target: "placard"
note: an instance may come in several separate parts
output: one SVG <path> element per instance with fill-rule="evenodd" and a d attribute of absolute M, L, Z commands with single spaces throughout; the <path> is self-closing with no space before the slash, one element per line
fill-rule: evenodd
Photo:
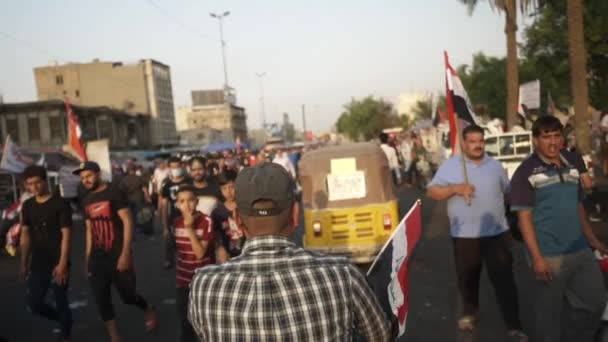
<path fill-rule="evenodd" d="M 338 159 L 331 159 L 330 163 L 331 167 L 331 174 L 335 175 L 346 174 L 351 174 L 356 171 L 356 158 L 340 158 Z"/>
<path fill-rule="evenodd" d="M 328 192 L 329 201 L 335 201 L 357 199 L 366 197 L 366 188 L 365 175 L 363 171 L 356 171 L 349 174 L 330 174 L 327 176 Z"/>

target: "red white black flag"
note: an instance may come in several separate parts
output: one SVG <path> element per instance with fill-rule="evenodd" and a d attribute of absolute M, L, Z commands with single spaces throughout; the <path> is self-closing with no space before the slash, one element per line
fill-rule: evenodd
<path fill-rule="evenodd" d="M 417 200 L 395 230 L 374 261 L 367 274 L 368 281 L 381 305 L 389 318 L 396 318 L 399 329 L 398 337 L 405 333 L 408 312 L 409 282 L 409 259 L 421 235 L 421 201 Z"/>
<path fill-rule="evenodd" d="M 446 83 L 446 98 L 450 128 L 451 143 L 452 149 L 452 154 L 457 153 L 459 149 L 457 147 L 459 143 L 459 138 L 457 133 L 461 127 L 465 127 L 472 124 L 477 124 L 478 120 L 472 108 L 470 100 L 458 75 L 449 62 L 447 51 L 444 53 L 445 61 Z"/>
<path fill-rule="evenodd" d="M 86 151 L 82 143 L 81 139 L 82 133 L 79 122 L 78 118 L 73 112 L 69 102 L 66 97 L 65 102 L 66 111 L 68 122 L 68 144 L 70 149 L 77 158 L 81 161 L 86 161 L 87 159 Z"/>

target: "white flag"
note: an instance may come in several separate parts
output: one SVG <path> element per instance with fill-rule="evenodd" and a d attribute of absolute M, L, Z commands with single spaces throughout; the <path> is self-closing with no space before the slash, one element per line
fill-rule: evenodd
<path fill-rule="evenodd" d="M 0 164 L 0 169 L 2 169 L 14 173 L 22 173 L 26 167 L 32 164 L 32 160 L 30 158 L 26 157 L 21 154 L 17 145 L 13 143 L 9 134 L 5 141 L 5 142 L 2 154 L 2 158 Z"/>

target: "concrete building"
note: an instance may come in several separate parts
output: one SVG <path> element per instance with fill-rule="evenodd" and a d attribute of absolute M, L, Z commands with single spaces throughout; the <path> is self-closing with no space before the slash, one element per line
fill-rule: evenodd
<path fill-rule="evenodd" d="M 209 129 L 219 131 L 223 141 L 213 141 L 216 142 L 234 142 L 237 136 L 243 141 L 247 141 L 247 131 L 246 116 L 244 108 L 228 103 L 197 106 L 189 106 L 179 107 L 177 111 L 177 127 L 180 135 L 185 131 Z"/>
<path fill-rule="evenodd" d="M 210 90 L 195 90 L 191 92 L 192 102 L 192 106 L 200 106 L 215 105 L 227 103 L 231 104 L 236 105 L 236 96 L 233 92 L 229 92 L 223 89 L 214 89 Z"/>
<path fill-rule="evenodd" d="M 8 134 L 21 147 L 31 148 L 52 147 L 59 149 L 67 142 L 67 116 L 64 102 L 60 100 L 50 100 L 32 102 L 0 104 L 0 135 L 3 142 Z M 72 110 L 78 117 L 82 132 L 82 140 L 89 141 L 105 138 L 109 139 L 111 149 L 144 149 L 152 147 L 149 134 L 151 121 L 149 115 L 136 114 L 128 113 L 107 107 L 92 107 L 72 105 Z"/>
<path fill-rule="evenodd" d="M 410 119 L 414 120 L 415 118 L 413 111 L 412 111 L 418 101 L 428 101 L 432 98 L 432 94 L 428 92 L 415 91 L 413 92 L 408 92 L 400 94 L 397 101 L 397 111 L 399 115 L 407 115 Z"/>
<path fill-rule="evenodd" d="M 149 134 L 154 146 L 169 145 L 175 145 L 178 141 L 176 133 L 174 108 L 171 81 L 170 67 L 152 59 L 146 59 L 133 63 L 111 62 L 105 62 L 94 60 L 90 63 L 73 63 L 40 67 L 34 69 L 38 99 L 44 101 L 68 97 L 71 103 L 77 105 L 95 107 L 105 107 L 131 114 L 139 114 L 148 115 L 151 119 Z"/>

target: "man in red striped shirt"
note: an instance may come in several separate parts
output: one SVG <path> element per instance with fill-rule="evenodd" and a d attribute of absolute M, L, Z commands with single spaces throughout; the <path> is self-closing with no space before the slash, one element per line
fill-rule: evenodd
<path fill-rule="evenodd" d="M 196 341 L 196 335 L 187 317 L 190 286 L 195 270 L 215 263 L 214 238 L 213 226 L 210 218 L 204 214 L 196 210 L 198 199 L 195 194 L 196 189 L 190 185 L 183 185 L 177 190 L 176 199 L 176 206 L 182 215 L 175 218 L 173 224 L 175 231 L 175 236 L 177 256 L 176 269 L 176 278 L 177 296 L 176 303 L 181 324 L 180 342 Z"/>

